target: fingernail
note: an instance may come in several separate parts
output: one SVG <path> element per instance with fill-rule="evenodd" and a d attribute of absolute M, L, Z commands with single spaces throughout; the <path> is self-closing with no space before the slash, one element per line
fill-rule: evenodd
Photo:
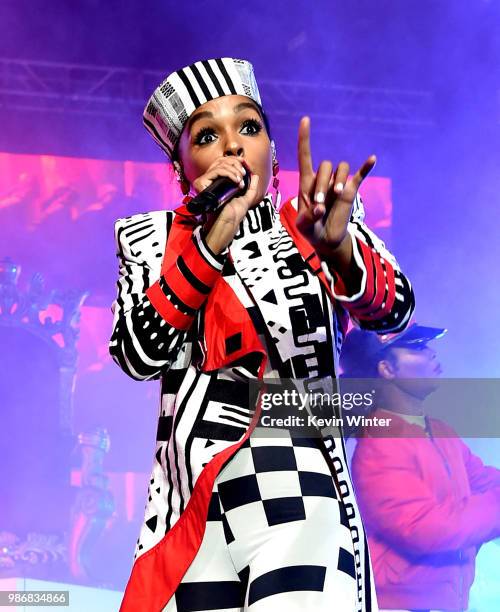
<path fill-rule="evenodd" d="M 246 174 L 246 170 L 244 166 L 242 166 L 242 171 L 244 176 Z"/>
<path fill-rule="evenodd" d="M 325 200 L 325 195 L 323 192 L 319 192 L 315 194 L 315 202 L 319 204 L 323 203 Z"/>
<path fill-rule="evenodd" d="M 343 190 L 344 186 L 345 185 L 341 182 L 340 182 L 336 184 L 335 189 L 336 192 L 341 192 Z"/>
<path fill-rule="evenodd" d="M 240 188 L 244 188 L 245 186 L 245 182 L 242 180 L 240 180 L 239 185 Z"/>

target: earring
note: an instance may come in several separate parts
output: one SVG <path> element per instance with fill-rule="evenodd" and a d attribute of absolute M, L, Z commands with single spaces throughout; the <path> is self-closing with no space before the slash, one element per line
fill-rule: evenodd
<path fill-rule="evenodd" d="M 182 167 L 179 162 L 175 161 L 173 162 L 174 172 L 176 177 L 176 181 L 179 183 L 181 190 L 184 195 L 188 194 L 190 190 L 190 186 L 184 173 Z"/>
<path fill-rule="evenodd" d="M 279 163 L 277 159 L 275 142 L 271 140 L 272 162 L 272 166 L 273 182 L 272 184 L 274 189 L 277 190 L 279 185 L 279 179 L 278 175 L 279 171 Z"/>
<path fill-rule="evenodd" d="M 174 171 L 176 177 L 176 181 L 179 183 L 185 182 L 185 176 L 184 176 L 182 168 L 179 162 L 174 161 L 173 163 Z"/>

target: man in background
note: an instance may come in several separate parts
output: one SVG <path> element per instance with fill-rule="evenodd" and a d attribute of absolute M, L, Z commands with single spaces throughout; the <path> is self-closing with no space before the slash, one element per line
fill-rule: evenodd
<path fill-rule="evenodd" d="M 367 529 L 380 609 L 406 612 L 458 611 L 467 610 L 469 591 L 474 579 L 476 553 L 482 544 L 500 536 L 500 470 L 485 466 L 444 422 L 425 416 L 425 400 L 436 388 L 441 369 L 434 350 L 427 343 L 443 335 L 446 330 L 413 324 L 405 331 L 395 335 L 378 336 L 370 332 L 354 330 L 347 336 L 341 353 L 341 364 L 345 378 L 376 378 L 377 406 L 372 416 L 391 419 L 389 429 L 373 426 L 362 429 L 353 457 L 352 474 L 358 500 Z"/>

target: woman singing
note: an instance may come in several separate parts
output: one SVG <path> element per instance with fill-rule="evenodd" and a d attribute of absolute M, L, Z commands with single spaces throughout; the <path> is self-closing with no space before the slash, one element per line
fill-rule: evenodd
<path fill-rule="evenodd" d="M 136 380 L 161 379 L 161 401 L 155 457 L 149 487 L 145 518 L 137 545 L 134 565 L 122 605 L 122 611 L 180 611 L 209 610 L 373 612 L 377 607 L 365 536 L 352 490 L 342 439 L 326 431 L 314 438 L 297 437 L 289 432 L 278 438 L 255 436 L 259 410 L 249 404 L 248 381 L 264 378 L 318 379 L 336 376 L 338 356 L 350 315 L 361 328 L 383 332 L 404 330 L 415 304 L 410 284 L 380 240 L 363 224 L 364 212 L 357 190 L 376 162 L 372 155 L 352 177 L 345 161 L 334 167 L 324 160 L 315 172 L 311 160 L 308 117 L 299 122 L 299 196 L 279 206 L 275 150 L 251 65 L 243 60 L 222 58 L 197 62 L 169 75 L 154 92 L 144 111 L 144 125 L 171 159 L 186 199 L 175 211 L 157 211 L 121 219 L 115 224 L 120 270 L 110 350 L 115 362 Z M 242 188 L 249 176 L 249 188 L 212 213 L 194 215 L 186 209 L 190 198 L 223 176 Z"/>

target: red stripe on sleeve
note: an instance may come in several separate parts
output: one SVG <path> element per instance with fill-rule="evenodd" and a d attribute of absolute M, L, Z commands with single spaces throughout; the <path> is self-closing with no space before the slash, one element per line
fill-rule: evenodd
<path fill-rule="evenodd" d="M 375 297 L 376 289 L 376 277 L 374 273 L 374 265 L 373 254 L 370 248 L 362 240 L 355 238 L 357 241 L 357 245 L 361 252 L 367 275 L 366 276 L 366 284 L 364 294 L 357 300 L 346 305 L 350 313 L 356 309 L 362 308 L 371 304 Z"/>
<path fill-rule="evenodd" d="M 206 299 L 207 298 L 207 294 L 198 291 L 186 278 L 178 268 L 177 264 L 174 264 L 164 275 L 166 281 L 168 285 L 175 293 L 177 297 L 189 307 L 193 309 L 198 310 Z"/>
<path fill-rule="evenodd" d="M 377 311 L 381 306 L 384 301 L 385 294 L 386 278 L 384 272 L 384 267 L 381 260 L 381 256 L 377 252 L 373 252 L 369 247 L 366 247 L 366 255 L 370 257 L 370 263 L 369 265 L 371 270 L 375 269 L 374 284 L 374 292 L 373 299 L 368 303 L 362 304 L 360 307 L 361 297 L 360 301 L 353 305 L 349 312 L 356 316 L 362 316 Z M 367 259 L 364 257 L 365 263 Z"/>
<path fill-rule="evenodd" d="M 177 329 L 184 330 L 189 328 L 194 318 L 183 313 L 173 306 L 173 304 L 166 298 L 158 281 L 146 290 L 146 294 L 152 305 L 164 320 L 173 327 Z"/>
<path fill-rule="evenodd" d="M 220 275 L 221 272 L 209 264 L 207 260 L 202 256 L 194 242 L 197 237 L 193 237 L 186 245 L 182 253 L 182 256 L 189 270 L 192 271 L 199 280 L 210 287 L 214 285 Z"/>
<path fill-rule="evenodd" d="M 376 298 L 372 304 L 366 308 L 357 310 L 352 312 L 359 320 L 370 320 L 382 318 L 391 312 L 395 299 L 395 294 L 394 271 L 392 267 L 386 260 L 382 260 L 378 254 L 374 254 L 374 259 L 377 266 L 377 293 Z M 388 287 L 386 290 L 386 284 Z"/>
<path fill-rule="evenodd" d="M 395 279 L 394 270 L 391 264 L 385 260 L 383 264 L 385 268 L 387 276 L 386 281 L 388 288 L 385 302 L 385 306 L 379 310 L 376 314 L 377 318 L 386 316 L 391 312 L 395 301 L 395 295 L 396 291 L 395 284 Z"/>

